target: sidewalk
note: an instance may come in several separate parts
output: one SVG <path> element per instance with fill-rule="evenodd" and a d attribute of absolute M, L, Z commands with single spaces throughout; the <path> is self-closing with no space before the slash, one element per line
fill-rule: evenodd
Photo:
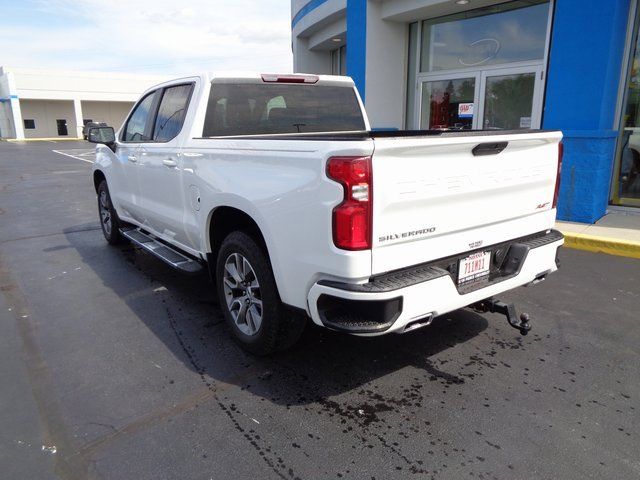
<path fill-rule="evenodd" d="M 587 224 L 557 221 L 556 226 L 565 236 L 565 246 L 572 248 L 640 259 L 640 214 L 617 211 L 609 213 L 593 225 Z"/>

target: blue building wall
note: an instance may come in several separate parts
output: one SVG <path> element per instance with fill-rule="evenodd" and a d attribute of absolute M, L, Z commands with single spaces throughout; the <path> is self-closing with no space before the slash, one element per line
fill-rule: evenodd
<path fill-rule="evenodd" d="M 543 121 L 543 129 L 561 129 L 565 135 L 563 167 L 557 218 L 564 220 L 593 223 L 605 214 L 608 203 L 618 131 L 614 130 L 618 91 L 623 65 L 623 60 L 631 0 L 556 0 L 549 64 Z"/>

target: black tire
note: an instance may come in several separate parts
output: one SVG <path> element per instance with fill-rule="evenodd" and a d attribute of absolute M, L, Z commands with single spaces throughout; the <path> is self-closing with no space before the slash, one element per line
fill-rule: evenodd
<path fill-rule="evenodd" d="M 304 329 L 307 320 L 300 315 L 287 309 L 281 302 L 269 260 L 266 253 L 250 236 L 243 232 L 236 231 L 229 234 L 222 243 L 217 258 L 215 273 L 216 286 L 221 310 L 234 338 L 244 350 L 256 355 L 267 355 L 290 347 L 298 340 Z M 244 271 L 239 276 L 246 280 L 242 283 L 235 280 L 226 266 L 230 266 L 232 270 L 240 258 L 247 259 L 250 268 L 241 267 Z M 249 305 L 245 308 L 246 321 L 236 320 L 242 315 L 228 303 Z M 254 277 L 257 281 L 257 287 L 251 286 Z M 254 326 L 258 323 L 256 312 L 260 313 L 259 326 Z M 238 288 L 233 288 L 229 284 L 238 285 Z M 258 300 L 260 307 L 252 302 Z"/>
<path fill-rule="evenodd" d="M 119 219 L 111 201 L 109 192 L 106 180 L 102 180 L 99 185 L 97 193 L 99 218 L 102 231 L 105 238 L 109 244 L 116 245 L 124 243 L 125 239 L 120 232 L 121 225 Z"/>

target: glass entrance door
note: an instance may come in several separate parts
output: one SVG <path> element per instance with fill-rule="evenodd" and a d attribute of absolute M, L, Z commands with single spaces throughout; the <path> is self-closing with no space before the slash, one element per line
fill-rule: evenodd
<path fill-rule="evenodd" d="M 483 73 L 481 87 L 481 103 L 480 107 L 482 114 L 479 124 L 479 128 L 488 130 L 499 129 L 510 130 L 540 128 L 540 110 L 534 107 L 542 102 L 541 96 L 542 92 L 542 67 L 534 68 L 524 67 L 526 68 L 502 69 Z"/>
<path fill-rule="evenodd" d="M 475 75 L 461 78 L 433 78 L 422 83 L 420 123 L 420 129 L 437 129 L 468 130 L 476 128 L 475 108 L 478 103 L 478 91 L 479 77 Z"/>
<path fill-rule="evenodd" d="M 419 124 L 421 129 L 437 129 L 466 130 L 470 129 L 509 130 L 540 128 L 540 110 L 535 106 L 541 103 L 542 87 L 542 67 L 518 67 L 514 68 L 495 69 L 468 74 L 460 77 L 430 76 L 421 83 L 422 87 Z"/>
<path fill-rule="evenodd" d="M 484 119 L 483 124 L 483 129 L 505 129 L 509 130 L 527 128 L 531 128 L 532 122 L 532 115 L 533 95 L 535 80 L 533 73 L 496 76 L 486 78 L 483 115 Z"/>

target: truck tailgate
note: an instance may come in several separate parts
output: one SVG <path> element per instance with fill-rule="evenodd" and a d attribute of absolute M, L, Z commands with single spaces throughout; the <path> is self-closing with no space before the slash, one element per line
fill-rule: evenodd
<path fill-rule="evenodd" d="M 558 166 L 558 145 L 562 137 L 561 132 L 530 132 L 519 134 L 484 134 L 479 131 L 430 137 L 405 137 L 375 138 L 375 147 L 372 161 L 373 173 L 373 227 L 372 274 L 376 274 L 438 259 L 530 234 L 553 227 L 556 212 L 552 207 Z"/>

